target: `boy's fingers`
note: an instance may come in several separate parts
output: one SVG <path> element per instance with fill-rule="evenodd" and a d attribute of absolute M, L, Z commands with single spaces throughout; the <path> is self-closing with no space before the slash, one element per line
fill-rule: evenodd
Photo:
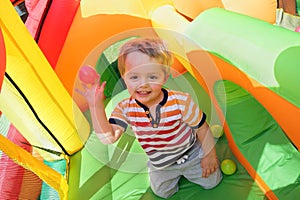
<path fill-rule="evenodd" d="M 207 178 L 207 171 L 205 170 L 203 170 L 202 177 Z"/>
<path fill-rule="evenodd" d="M 214 173 L 218 168 L 219 167 L 215 167 L 213 168 L 209 168 L 203 169 L 202 177 L 203 177 L 207 178 L 210 174 Z"/>
<path fill-rule="evenodd" d="M 101 92 L 105 92 L 104 91 L 106 85 L 106 81 L 105 81 L 101 84 L 100 89 L 98 85 L 98 90 L 99 88 Z"/>
<path fill-rule="evenodd" d="M 81 86 L 85 89 L 87 88 L 87 85 L 85 83 L 81 82 Z"/>
<path fill-rule="evenodd" d="M 80 90 L 77 88 L 75 88 L 75 91 L 81 95 L 84 96 L 84 92 Z"/>

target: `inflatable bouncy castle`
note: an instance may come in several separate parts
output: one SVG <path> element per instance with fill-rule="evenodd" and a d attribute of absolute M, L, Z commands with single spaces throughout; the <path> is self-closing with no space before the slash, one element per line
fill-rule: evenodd
<path fill-rule="evenodd" d="M 300 48 L 300 33 L 296 31 L 298 16 L 288 13 L 274 0 L 250 0 L 246 1 L 226 0 L 195 0 L 191 1 L 175 0 L 118 0 L 114 1 L 96 0 L 71 0 L 67 1 L 51 0 L 42 1 L 36 0 L 21 1 L 26 7 L 28 14 L 25 19 L 19 16 L 15 5 L 21 5 L 13 1 L 0 0 L 0 139 L 0 199 L 115 199 L 141 199 L 145 200 L 160 199 L 150 189 L 147 168 L 147 158 L 135 138 L 134 134 L 129 130 L 114 144 L 104 145 L 96 137 L 91 124 L 89 109 L 83 97 L 76 92 L 81 86 L 78 76 L 79 67 L 88 65 L 94 67 L 101 76 L 101 81 L 107 81 L 106 94 L 106 111 L 108 115 L 119 101 L 129 95 L 117 69 L 118 48 L 127 40 L 138 37 L 160 37 L 165 40 L 175 57 L 171 77 L 164 87 L 189 92 L 205 112 L 210 125 L 221 125 L 225 134 L 216 139 L 216 147 L 219 160 L 232 159 L 237 165 L 237 171 L 231 175 L 224 174 L 223 180 L 216 188 L 205 190 L 183 178 L 179 182 L 179 192 L 168 199 L 251 199 L 294 200 L 300 196 L 300 128 L 298 124 L 300 120 L 299 62 Z M 283 18 L 294 18 L 293 23 L 281 27 Z M 300 13 L 300 1 L 295 0 L 294 13 Z M 285 14 L 279 21 L 278 17 L 280 12 Z"/>

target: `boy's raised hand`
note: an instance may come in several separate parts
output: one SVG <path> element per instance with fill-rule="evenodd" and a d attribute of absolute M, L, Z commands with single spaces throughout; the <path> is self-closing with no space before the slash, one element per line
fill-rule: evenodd
<path fill-rule="evenodd" d="M 85 97 L 90 107 L 94 107 L 98 105 L 96 104 L 103 102 L 105 99 L 104 91 L 106 84 L 106 82 L 104 82 L 100 84 L 100 76 L 99 78 L 95 83 L 91 84 L 82 83 L 82 85 L 84 89 L 84 91 L 82 91 L 78 92 Z"/>
<path fill-rule="evenodd" d="M 76 88 L 76 91 L 80 94 L 85 97 L 90 107 L 93 107 L 97 105 L 97 103 L 103 102 L 105 98 L 104 91 L 106 83 L 107 82 L 102 82 L 100 86 L 100 76 L 96 71 L 95 69 L 89 66 L 84 66 L 80 68 L 79 74 L 79 78 L 81 83 L 83 87 L 83 91 L 80 90 Z"/>

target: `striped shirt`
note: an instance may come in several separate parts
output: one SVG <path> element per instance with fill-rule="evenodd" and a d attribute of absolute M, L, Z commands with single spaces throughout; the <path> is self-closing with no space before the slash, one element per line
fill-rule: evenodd
<path fill-rule="evenodd" d="M 188 93 L 170 90 L 162 89 L 164 96 L 163 100 L 157 105 L 155 116 L 151 115 L 149 108 L 133 98 L 128 98 L 120 102 L 111 114 L 109 121 L 112 124 L 116 124 L 122 126 L 125 130 L 129 124 L 130 125 L 136 136 L 140 144 L 148 156 L 152 165 L 157 168 L 164 168 L 174 163 L 183 156 L 185 152 L 191 148 L 197 139 L 194 130 L 200 127 L 206 121 L 206 116 L 199 108 Z"/>

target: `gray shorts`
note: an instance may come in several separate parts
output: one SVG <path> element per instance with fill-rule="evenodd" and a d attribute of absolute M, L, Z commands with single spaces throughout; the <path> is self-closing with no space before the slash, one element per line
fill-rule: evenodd
<path fill-rule="evenodd" d="M 150 162 L 148 162 L 150 182 L 151 184 L 151 188 L 155 194 L 163 198 L 167 198 L 175 194 L 178 190 L 178 183 L 182 175 L 183 176 L 190 181 L 201 186 L 205 189 L 210 189 L 214 187 L 219 184 L 222 179 L 222 174 L 220 169 L 217 170 L 207 178 L 202 178 L 202 169 L 200 163 L 202 156 L 203 158 L 203 153 L 202 149 L 197 142 L 187 154 L 188 158 L 183 162 L 177 162 L 168 167 L 162 169 L 158 169 L 153 167 Z"/>

